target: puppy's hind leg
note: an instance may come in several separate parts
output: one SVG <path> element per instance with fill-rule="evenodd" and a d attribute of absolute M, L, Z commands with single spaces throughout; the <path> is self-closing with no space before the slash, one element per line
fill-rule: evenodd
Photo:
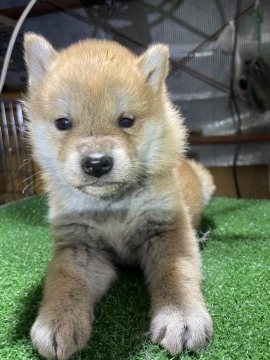
<path fill-rule="evenodd" d="M 90 336 L 92 323 L 94 318 L 93 311 L 93 307 L 95 302 L 106 290 L 116 275 L 113 265 L 110 264 L 106 258 L 92 256 L 83 247 L 69 248 L 63 248 L 57 247 L 49 267 L 45 285 L 44 296 L 39 313 L 31 330 L 31 338 L 34 346 L 40 354 L 46 358 L 62 360 L 67 359 L 74 353 L 85 347 Z"/>

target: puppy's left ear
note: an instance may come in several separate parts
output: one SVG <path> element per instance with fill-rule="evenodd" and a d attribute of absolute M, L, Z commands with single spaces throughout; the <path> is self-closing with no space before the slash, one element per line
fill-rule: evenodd
<path fill-rule="evenodd" d="M 161 89 L 168 72 L 169 54 L 169 48 L 165 45 L 161 44 L 157 44 L 151 46 L 139 57 L 138 64 L 141 71 L 145 77 L 147 82 L 153 91 L 157 93 Z"/>

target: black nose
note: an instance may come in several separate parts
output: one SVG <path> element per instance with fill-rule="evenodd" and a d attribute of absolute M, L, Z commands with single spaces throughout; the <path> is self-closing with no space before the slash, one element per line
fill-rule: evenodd
<path fill-rule="evenodd" d="M 102 155 L 99 157 L 94 157 L 88 156 L 82 159 L 82 167 L 86 174 L 96 177 L 100 177 L 108 173 L 109 173 L 113 166 L 113 160 L 110 156 L 106 155 Z"/>

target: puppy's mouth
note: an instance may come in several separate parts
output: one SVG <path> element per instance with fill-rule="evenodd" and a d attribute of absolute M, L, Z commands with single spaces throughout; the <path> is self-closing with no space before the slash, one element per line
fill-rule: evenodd
<path fill-rule="evenodd" d="M 86 194 L 99 196 L 103 196 L 115 194 L 122 192 L 122 190 L 126 188 L 127 184 L 127 183 L 123 182 L 113 181 L 108 181 L 99 180 L 95 181 L 90 181 L 83 184 L 79 186 L 77 186 L 77 189 Z"/>
<path fill-rule="evenodd" d="M 97 187 L 99 188 L 106 187 L 117 186 L 121 186 L 125 184 L 123 182 L 109 181 L 94 181 L 92 182 L 88 182 L 78 187 L 80 189 L 82 189 L 88 187 Z"/>

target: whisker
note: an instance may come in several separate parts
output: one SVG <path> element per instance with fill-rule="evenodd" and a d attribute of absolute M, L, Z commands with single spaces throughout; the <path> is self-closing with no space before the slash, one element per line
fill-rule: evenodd
<path fill-rule="evenodd" d="M 19 172 L 21 168 L 29 164 L 30 164 L 30 160 L 28 159 L 24 159 L 22 163 L 20 164 L 16 170 L 18 171 L 16 172 Z"/>
<path fill-rule="evenodd" d="M 22 182 L 25 182 L 34 177 L 38 175 L 42 174 L 42 171 L 39 171 L 22 180 Z"/>
<path fill-rule="evenodd" d="M 45 191 L 44 193 L 40 198 L 38 202 L 38 205 L 40 205 L 40 202 L 45 198 L 46 194 Z"/>

